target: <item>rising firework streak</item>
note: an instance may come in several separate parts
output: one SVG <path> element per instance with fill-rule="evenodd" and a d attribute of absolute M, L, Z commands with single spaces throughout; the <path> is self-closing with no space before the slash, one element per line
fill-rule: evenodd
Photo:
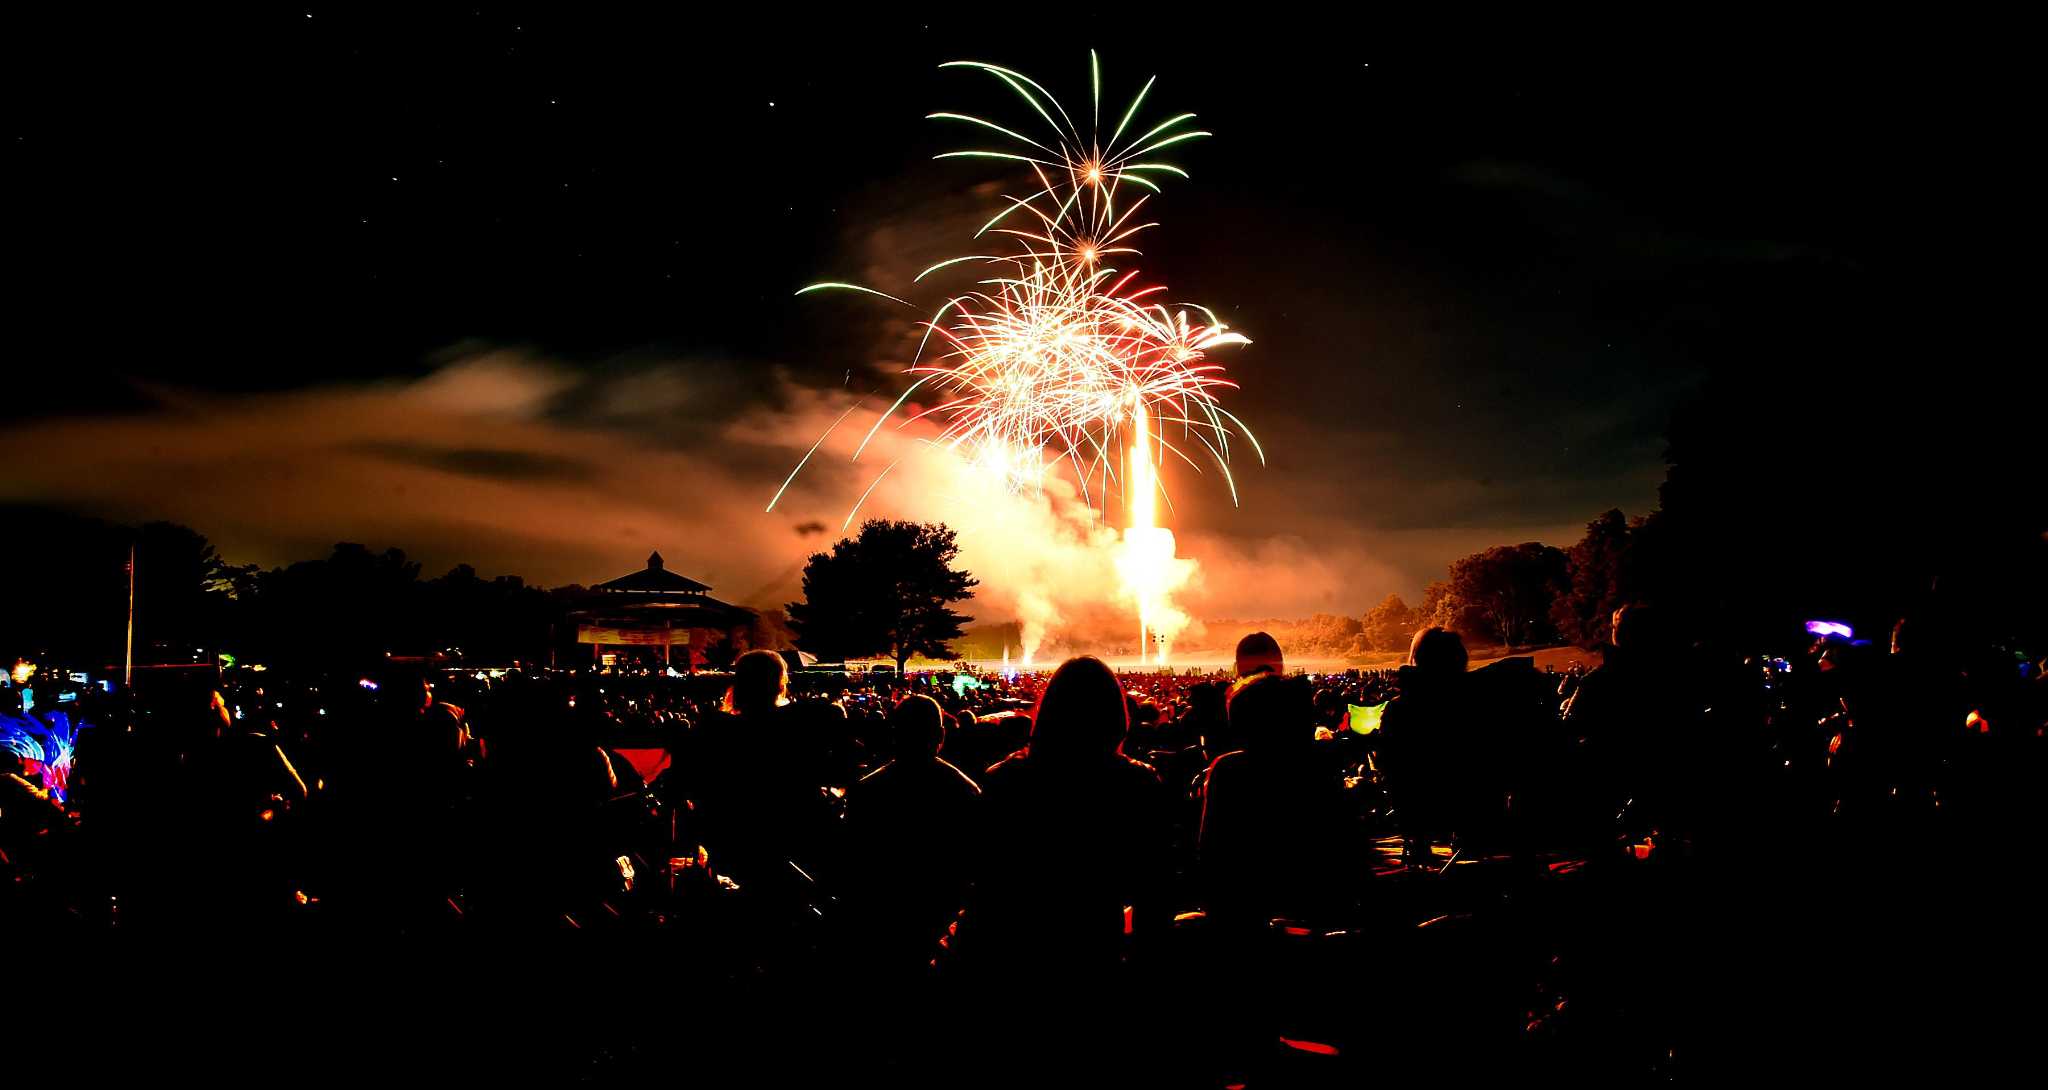
<path fill-rule="evenodd" d="M 1160 650 L 1184 621 L 1166 600 L 1177 580 L 1171 533 L 1152 517 L 1159 462 L 1170 455 L 1197 470 L 1214 465 L 1236 504 L 1231 446 L 1237 436 L 1264 462 L 1256 437 L 1219 402 L 1218 392 L 1237 387 L 1206 354 L 1215 349 L 1250 343 L 1203 306 L 1165 301 L 1163 286 L 1139 286 L 1135 240 L 1155 223 L 1140 218 L 1161 177 L 1187 174 L 1154 153 L 1211 134 L 1191 127 L 1192 113 L 1135 125 L 1154 81 L 1149 79 L 1103 138 L 1100 66 L 1091 52 L 1091 107 L 1087 132 L 1043 86 L 1020 72 L 979 61 L 952 62 L 941 67 L 979 70 L 1004 83 L 1031 108 L 1035 135 L 962 113 L 933 113 L 931 119 L 967 125 L 998 137 L 998 148 L 946 152 L 937 158 L 979 158 L 1024 164 L 1030 179 L 1026 195 L 1012 197 L 975 233 L 985 251 L 948 259 L 917 274 L 916 282 L 947 268 L 969 265 L 982 275 L 972 288 L 944 300 L 926 321 L 907 388 L 871 426 L 852 456 L 858 461 L 883 425 L 930 420 L 940 427 L 930 443 L 1003 480 L 1012 492 L 1036 492 L 1063 463 L 1071 468 L 1084 500 L 1101 504 L 1120 485 L 1131 515 L 1118 567 L 1140 609 L 1141 646 Z M 826 282 L 799 291 L 852 290 L 914 306 L 896 295 L 845 282 Z"/>

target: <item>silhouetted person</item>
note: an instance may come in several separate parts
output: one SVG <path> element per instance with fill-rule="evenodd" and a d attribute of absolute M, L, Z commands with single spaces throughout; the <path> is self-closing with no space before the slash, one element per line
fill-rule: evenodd
<path fill-rule="evenodd" d="M 1207 771 L 1199 839 L 1207 910 L 1219 927 L 1256 927 L 1275 917 L 1326 919 L 1339 905 L 1338 885 L 1347 873 L 1342 841 L 1345 826 L 1341 782 L 1314 750 L 1312 710 L 1305 682 L 1262 673 L 1238 684 L 1229 697 L 1228 711 L 1234 734 L 1245 748 L 1217 757 Z"/>
<path fill-rule="evenodd" d="M 1225 715 L 1225 700 L 1228 690 L 1221 681 L 1193 683 L 1187 690 L 1188 709 L 1174 724 L 1174 735 L 1181 748 L 1161 758 L 1155 766 L 1169 792 L 1176 799 L 1190 798 L 1199 787 L 1213 757 L 1240 747 L 1230 742 L 1231 735 Z"/>
<path fill-rule="evenodd" d="M 1626 807 L 1628 824 L 1638 830 L 1684 824 L 1693 801 L 1696 768 L 1687 767 L 1696 727 L 1697 702 L 1680 651 L 1661 614 L 1649 606 L 1630 605 L 1614 611 L 1612 639 L 1601 666 L 1588 673 L 1564 711 L 1567 725 L 1579 739 L 1583 760 L 1592 778 L 1590 789 L 1609 814 Z"/>
<path fill-rule="evenodd" d="M 339 887 L 327 892 L 335 908 L 362 925 L 405 931 L 449 925 L 455 916 L 450 900 L 469 876 L 470 860 L 464 825 L 474 786 L 467 735 L 457 710 L 434 703 L 426 680 L 415 675 L 393 674 L 377 679 L 360 679 L 335 698 L 332 716 L 349 737 L 327 780 L 332 812 L 324 824 L 334 855 Z"/>
<path fill-rule="evenodd" d="M 639 789 L 638 775 L 626 761 L 599 744 L 606 721 L 591 693 L 570 693 L 544 681 L 507 684 L 493 701 L 489 759 L 481 764 L 477 820 L 465 824 L 483 857 L 475 878 L 465 885 L 471 894 L 464 918 L 492 928 L 557 928 L 603 915 L 597 903 L 619 890 L 621 874 L 613 861 L 627 850 L 606 818 L 611 801 Z"/>
<path fill-rule="evenodd" d="M 1284 674 L 1284 658 L 1282 650 L 1274 637 L 1262 630 L 1243 636 L 1235 649 L 1234 664 L 1236 676 L 1241 679 L 1265 672 Z"/>
<path fill-rule="evenodd" d="M 857 937 L 875 958 L 898 968 L 924 965 L 938 952 L 937 942 L 960 909 L 969 875 L 968 862 L 977 845 L 981 788 L 970 778 L 939 755 L 943 741 L 943 714 L 930 696 L 914 695 L 904 698 L 890 714 L 887 727 L 894 758 L 860 779 L 847 793 L 846 819 L 850 854 L 845 863 Z"/>
<path fill-rule="evenodd" d="M 969 990 L 959 1005 L 968 1021 L 960 1027 L 973 1052 L 986 1058 L 975 1075 L 1021 1085 L 1047 1085 L 1047 1079 L 1127 1080 L 1139 1065 L 1129 1041 L 1146 1036 L 1144 1021 L 1163 1010 L 1160 999 L 1131 994 L 1146 978 L 1123 970 L 1126 933 L 1138 958 L 1162 938 L 1172 919 L 1166 888 L 1170 865 L 1165 793 L 1152 769 L 1119 751 L 1128 727 L 1126 701 L 1115 674 L 1097 658 L 1071 658 L 1054 673 L 1039 698 L 1027 747 L 991 767 L 982 779 L 986 822 L 969 901 L 941 965 Z M 1030 1027 L 1029 1042 L 1014 1037 Z"/>
<path fill-rule="evenodd" d="M 1164 793 L 1153 769 L 1119 752 L 1128 727 L 1125 697 L 1113 672 L 1097 658 L 1079 657 L 1064 663 L 1048 682 L 1038 702 L 1027 747 L 991 767 L 983 780 L 989 821 L 977 883 L 962 930 L 963 954 L 1000 973 L 1029 973 L 1035 978 L 1093 978 L 1114 968 L 1126 925 L 1125 906 L 1133 906 L 1133 934 L 1145 938 L 1168 922 L 1161 869 L 1167 853 Z"/>
<path fill-rule="evenodd" d="M 707 716 L 693 730 L 675 768 L 678 785 L 691 803 L 714 869 L 735 879 L 744 888 L 752 881 L 764 892 L 788 892 L 814 875 L 829 814 L 823 800 L 823 759 L 812 737 L 795 727 L 799 714 L 788 707 L 786 662 L 773 651 L 755 650 L 738 657 L 725 709 Z"/>
<path fill-rule="evenodd" d="M 235 721 L 220 692 L 210 697 L 208 721 L 216 726 L 216 738 L 198 756 L 195 792 L 201 804 L 201 831 L 194 847 L 209 858 L 213 879 L 203 881 L 219 899 L 215 923 L 223 927 L 240 926 L 244 921 L 274 922 L 290 909 L 297 860 L 297 824 L 311 791 L 285 751 L 268 720 L 258 716 Z"/>
<path fill-rule="evenodd" d="M 1398 692 L 1383 715 L 1379 750 L 1389 789 L 1401 813 L 1408 857 L 1418 861 L 1427 855 L 1429 840 L 1466 831 L 1478 801 L 1472 784 L 1492 779 L 1480 766 L 1494 758 L 1482 741 L 1471 684 L 1466 672 L 1469 657 L 1459 635 L 1438 626 L 1417 631 L 1411 643 L 1409 662 L 1399 673 Z"/>
<path fill-rule="evenodd" d="M 1343 891 L 1356 863 L 1341 850 L 1346 823 L 1340 775 L 1317 748 L 1308 681 L 1263 671 L 1238 682 L 1228 693 L 1230 735 L 1242 748 L 1218 756 L 1205 772 L 1197 842 L 1200 885 L 1210 945 L 1201 978 L 1206 992 L 1201 1036 L 1212 1056 L 1234 1072 L 1274 1040 L 1275 997 L 1287 991 L 1274 960 L 1286 953 L 1273 945 L 1283 934 L 1272 921 L 1322 923 L 1342 919 Z"/>
<path fill-rule="evenodd" d="M 1888 657 L 1865 663 L 1865 676 L 1858 678 L 1849 698 L 1850 726 L 1843 733 L 1844 741 L 1833 762 L 1846 815 L 1859 819 L 1874 815 L 1872 811 L 1910 809 L 1929 805 L 1941 767 L 1960 756 L 1954 743 L 1971 741 L 1965 722 L 1970 703 L 1953 649 L 1929 621 L 1916 618 L 1901 618 L 1893 628 Z"/>

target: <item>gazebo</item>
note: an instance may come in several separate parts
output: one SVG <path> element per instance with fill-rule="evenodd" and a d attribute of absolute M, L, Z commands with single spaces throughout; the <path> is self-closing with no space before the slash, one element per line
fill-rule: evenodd
<path fill-rule="evenodd" d="M 740 635 L 756 618 L 752 611 L 709 597 L 710 586 L 667 570 L 659 551 L 650 554 L 646 568 L 591 587 L 580 607 L 571 614 L 577 624 L 577 643 L 592 645 L 592 661 L 604 663 L 606 655 L 633 655 L 633 649 L 660 649 L 661 665 L 670 665 L 676 648 L 683 652 L 686 668 L 694 669 L 714 645 Z"/>

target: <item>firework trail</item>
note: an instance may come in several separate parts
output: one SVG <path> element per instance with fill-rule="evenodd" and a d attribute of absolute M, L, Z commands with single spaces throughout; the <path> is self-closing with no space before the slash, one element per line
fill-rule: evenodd
<path fill-rule="evenodd" d="M 1091 51 L 1092 106 L 1086 131 L 1044 86 L 1015 70 L 972 60 L 943 65 L 984 71 L 1015 91 L 1041 122 L 1034 136 L 970 115 L 941 112 L 928 116 L 998 135 L 1005 150 L 963 149 L 936 157 L 1013 161 L 1029 168 L 1030 192 L 1013 197 L 974 235 L 993 251 L 947 259 L 919 273 L 915 281 L 956 265 L 978 266 L 983 275 L 972 288 L 945 300 L 923 324 L 924 334 L 908 372 L 914 379 L 864 436 L 853 457 L 857 462 L 882 426 L 929 420 L 940 426 L 930 443 L 1003 480 L 1012 492 L 1035 492 L 1062 463 L 1070 466 L 1085 502 L 1102 502 L 1120 485 L 1131 514 L 1119 569 L 1140 610 L 1141 647 L 1160 650 L 1186 620 L 1167 600 L 1189 565 L 1174 559 L 1171 533 L 1156 526 L 1153 496 L 1161 488 L 1157 464 L 1171 454 L 1200 473 L 1204 462 L 1218 468 L 1235 504 L 1238 490 L 1230 468 L 1232 437 L 1240 435 L 1263 461 L 1255 436 L 1219 403 L 1218 391 L 1236 387 L 1206 355 L 1215 348 L 1250 343 L 1199 305 L 1166 302 L 1163 286 L 1138 286 L 1135 239 L 1155 224 L 1140 217 L 1161 176 L 1187 174 L 1154 153 L 1211 134 L 1188 126 L 1195 115 L 1181 113 L 1151 126 L 1133 125 L 1155 81 L 1149 79 L 1104 138 L 1099 64 Z M 855 284 L 828 281 L 799 291 L 854 290 L 914 306 L 900 297 Z M 768 505 L 770 511 L 819 445 L 815 443 Z M 846 519 L 851 518 L 893 464 L 876 476 Z M 920 390 L 929 406 L 902 412 Z"/>

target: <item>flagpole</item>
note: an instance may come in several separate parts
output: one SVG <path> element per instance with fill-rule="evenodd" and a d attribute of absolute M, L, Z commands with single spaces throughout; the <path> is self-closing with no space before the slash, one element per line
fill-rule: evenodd
<path fill-rule="evenodd" d="M 123 687 L 124 691 L 132 689 L 134 623 L 135 617 L 135 578 L 136 546 L 131 539 L 130 555 L 128 563 L 128 604 L 124 662 Z"/>

